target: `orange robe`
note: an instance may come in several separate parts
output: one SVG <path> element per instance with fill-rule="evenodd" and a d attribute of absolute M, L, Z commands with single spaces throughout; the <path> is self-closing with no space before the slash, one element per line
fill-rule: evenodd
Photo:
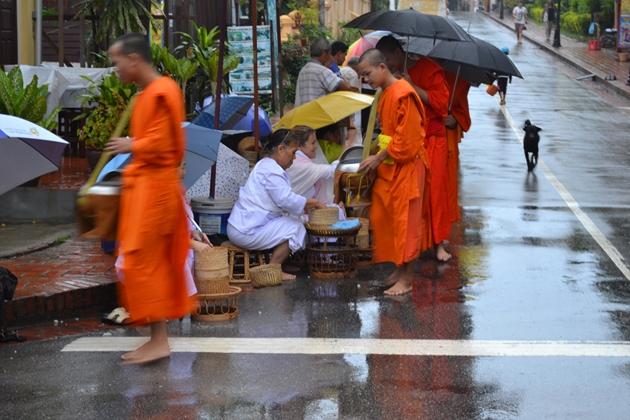
<path fill-rule="evenodd" d="M 148 85 L 137 97 L 131 119 L 132 161 L 124 170 L 121 197 L 119 229 L 119 254 L 122 259 L 122 277 L 119 290 L 122 303 L 129 312 L 133 322 L 144 323 L 180 318 L 193 310 L 194 302 L 188 295 L 185 282 L 184 266 L 189 247 L 189 233 L 184 201 L 180 167 L 185 153 L 184 133 L 181 125 L 185 117 L 183 98 L 180 89 L 174 81 L 166 77 L 161 77 Z"/>
<path fill-rule="evenodd" d="M 449 213 L 451 222 L 458 222 L 461 218 L 458 195 L 459 181 L 458 183 L 459 161 L 459 144 L 465 132 L 469 131 L 471 124 L 468 101 L 468 93 L 471 85 L 460 77 L 455 85 L 456 78 L 456 74 L 450 72 L 446 72 L 447 81 L 451 92 L 451 105 L 450 114 L 456 119 L 458 126 L 454 129 L 447 129 L 448 153 L 448 183 Z"/>
<path fill-rule="evenodd" d="M 408 69 L 412 82 L 427 93 L 429 102 L 424 104 L 426 109 L 428 122 L 425 141 L 425 146 L 429 157 L 430 167 L 430 197 L 432 233 L 434 244 L 438 244 L 449 239 L 452 222 L 449 215 L 448 180 L 447 160 L 448 156 L 448 149 L 444 119 L 448 114 L 449 90 L 444 71 L 438 64 L 428 58 L 422 58 L 412 67 Z"/>
<path fill-rule="evenodd" d="M 378 168 L 372 191 L 372 201 L 370 217 L 373 231 L 374 247 L 373 258 L 374 262 L 392 262 L 399 265 L 412 261 L 431 246 L 429 216 L 429 208 L 424 198 L 428 160 L 424 146 L 425 124 L 424 108 L 419 97 L 409 83 L 404 80 L 399 80 L 384 90 L 378 106 L 378 112 L 382 133 L 392 138 L 386 149 L 393 163 L 382 163 Z"/>

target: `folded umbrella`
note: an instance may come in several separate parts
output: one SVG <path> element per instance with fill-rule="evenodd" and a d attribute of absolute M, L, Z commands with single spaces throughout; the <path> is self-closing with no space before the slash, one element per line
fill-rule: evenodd
<path fill-rule="evenodd" d="M 369 12 L 358 17 L 347 23 L 344 27 L 350 28 L 380 30 L 389 31 L 401 35 L 446 40 L 465 41 L 469 40 L 469 35 L 458 25 L 452 20 L 448 18 L 440 16 L 421 13 L 411 8 L 402 10 L 389 10 Z"/>
<path fill-rule="evenodd" d="M 200 113 L 193 121 L 194 124 L 204 127 L 214 129 L 231 129 L 242 119 L 247 115 L 249 109 L 253 103 L 253 97 L 247 96 L 225 96 L 221 98 L 219 122 L 219 127 L 214 127 L 215 117 L 215 109 L 216 103 L 214 102 L 204 108 Z"/>
<path fill-rule="evenodd" d="M 330 125 L 339 121 L 371 105 L 374 98 L 368 95 L 346 91 L 339 91 L 323 96 L 294 108 L 282 117 L 278 123 L 274 126 L 274 130 L 285 128 L 289 129 L 299 125 L 304 125 L 316 129 Z"/>
<path fill-rule="evenodd" d="M 29 121 L 17 117 L 0 114 L 0 195 L 28 181 L 50 172 L 58 170 L 60 165 L 64 150 L 69 143 L 47 130 Z"/>

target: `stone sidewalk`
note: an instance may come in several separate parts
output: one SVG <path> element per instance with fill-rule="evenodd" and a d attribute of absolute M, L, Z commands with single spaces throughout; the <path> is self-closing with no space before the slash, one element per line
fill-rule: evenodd
<path fill-rule="evenodd" d="M 553 37 L 553 30 L 551 36 L 551 42 L 546 42 L 546 38 L 544 26 L 530 19 L 524 33 L 524 37 L 548 52 L 588 74 L 593 74 L 595 80 L 605 83 L 613 91 L 630 99 L 630 86 L 626 85 L 629 76 L 630 62 L 619 62 L 616 57 L 617 55 L 614 49 L 602 49 L 598 51 L 589 51 L 587 42 L 582 42 L 561 34 L 561 47 L 557 48 L 552 47 Z M 514 31 L 513 19 L 509 10 L 505 8 L 503 21 L 499 17 L 499 12 L 485 13 L 486 16 Z M 614 75 L 617 80 L 606 80 L 609 75 Z"/>
<path fill-rule="evenodd" d="M 18 286 L 13 300 L 5 303 L 3 313 L 5 323 L 10 326 L 31 324 L 40 320 L 74 317 L 86 310 L 110 309 L 116 303 L 114 258 L 103 252 L 98 241 L 84 240 L 74 236 L 63 242 L 39 251 L 0 260 L 0 266 L 7 268 L 18 277 Z"/>

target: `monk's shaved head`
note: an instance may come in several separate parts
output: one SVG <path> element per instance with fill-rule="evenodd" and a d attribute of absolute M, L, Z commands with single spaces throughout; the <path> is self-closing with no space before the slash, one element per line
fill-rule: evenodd
<path fill-rule="evenodd" d="M 376 44 L 375 48 L 386 54 L 390 54 L 398 51 L 402 51 L 402 47 L 399 41 L 395 37 L 388 35 L 381 38 Z"/>
<path fill-rule="evenodd" d="M 365 51 L 361 56 L 359 60 L 359 64 L 363 63 L 367 63 L 371 66 L 375 67 L 381 64 L 387 65 L 386 60 L 386 56 L 382 52 L 375 48 L 373 48 Z"/>
<path fill-rule="evenodd" d="M 152 63 L 152 58 L 149 40 L 147 36 L 139 33 L 128 33 L 118 38 L 115 43 L 120 45 L 122 54 L 126 55 L 137 54 L 142 59 L 148 63 Z"/>

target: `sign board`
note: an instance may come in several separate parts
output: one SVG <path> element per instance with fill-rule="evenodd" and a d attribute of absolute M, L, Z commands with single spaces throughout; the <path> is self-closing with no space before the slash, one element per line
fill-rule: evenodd
<path fill-rule="evenodd" d="M 620 0 L 620 9 L 618 27 L 618 48 L 625 49 L 630 48 L 630 0 Z"/>
<path fill-rule="evenodd" d="M 398 5 L 398 10 L 413 8 L 413 9 L 423 13 L 428 14 L 443 16 L 447 15 L 447 0 L 399 0 Z"/>
<path fill-rule="evenodd" d="M 230 85 L 233 93 L 240 94 L 253 94 L 254 90 L 253 63 L 253 53 L 252 30 L 252 26 L 233 26 L 228 28 L 227 34 L 230 51 L 230 53 L 237 56 L 240 62 L 237 68 L 229 73 L 229 78 Z M 257 26 L 257 50 L 258 72 L 258 83 L 259 93 L 267 94 L 272 92 L 271 45 L 271 32 L 269 26 Z"/>

